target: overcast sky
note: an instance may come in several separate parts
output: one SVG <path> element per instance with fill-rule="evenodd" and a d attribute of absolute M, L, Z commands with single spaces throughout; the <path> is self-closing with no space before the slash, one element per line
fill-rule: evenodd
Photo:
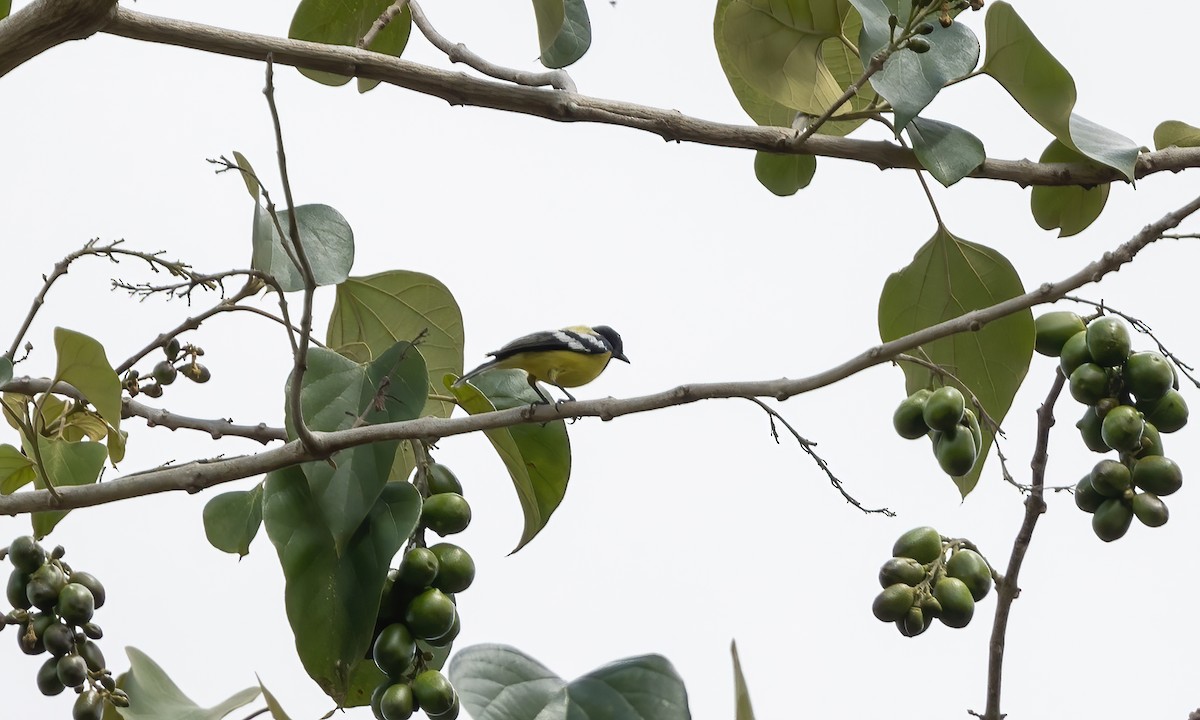
<path fill-rule="evenodd" d="M 574 470 L 566 499 L 542 535 L 514 557 L 522 516 L 502 465 L 482 436 L 445 440 L 437 456 L 461 477 L 476 520 L 459 539 L 479 564 L 476 584 L 459 598 L 464 623 L 458 646 L 489 641 L 516 645 L 568 679 L 623 656 L 661 652 L 681 671 L 698 720 L 733 717 L 729 641 L 736 637 L 758 716 L 765 718 L 960 717 L 983 708 L 987 646 L 995 595 L 982 602 L 970 627 L 906 639 L 870 615 L 877 571 L 899 533 L 919 524 L 973 539 L 993 559 L 1006 560 L 1022 514 L 1022 499 L 990 460 L 978 490 L 963 503 L 922 442 L 903 441 L 891 431 L 890 414 L 904 395 L 900 370 L 884 366 L 779 406 L 864 504 L 894 508 L 900 517 L 865 516 L 846 504 L 796 445 L 773 442 L 765 414 L 746 401 L 714 401 L 602 423 L 589 419 L 571 425 Z M 576 324 L 610 324 L 623 334 L 631 365 L 617 364 L 578 397 L 635 396 L 690 382 L 807 376 L 875 344 L 878 290 L 936 229 L 913 174 L 821 159 L 813 185 L 793 198 L 778 199 L 756 184 L 752 152 L 666 143 L 652 134 L 463 108 L 386 85 L 366 95 L 320 86 L 282 67 L 276 81 L 296 200 L 336 206 L 355 228 L 357 275 L 402 268 L 430 273 L 449 285 L 464 312 L 467 365 L 525 331 Z M 261 64 L 102 35 L 54 49 L 2 78 L 4 163 L 0 178 L 0 243 L 5 259 L 0 337 L 12 337 L 52 263 L 93 237 L 181 258 L 205 272 L 248 265 L 252 206 L 238 178 L 214 175 L 206 159 L 240 149 L 278 190 Z M 1172 521 L 1103 545 L 1067 494 L 1052 496 L 1029 553 L 1009 634 L 1004 709 L 1013 717 L 1182 718 L 1199 705 L 1195 554 L 1200 532 L 1193 480 L 1168 500 Z M 261 678 L 295 718 L 318 718 L 331 706 L 294 656 L 276 553 L 262 532 L 242 563 L 207 546 L 200 519 L 208 494 L 177 493 L 75 512 L 52 535 L 74 567 L 95 573 L 108 585 L 109 603 L 97 614 L 110 667 L 124 670 L 123 646 L 134 645 L 159 661 L 191 697 L 208 706 Z M 1149 146 L 1160 120 L 1200 121 L 1200 108 L 1189 86 L 1200 9 L 1188 2 L 1156 7 L 1149 29 L 1121 3 L 1036 3 L 1013 3 L 1077 81 L 1080 113 Z M 748 124 L 720 71 L 712 41 L 712 3 L 651 3 L 591 2 L 594 48 L 571 72 L 582 93 L 674 109 L 706 119 Z M 1073 273 L 1197 192 L 1192 170 L 1113 189 L 1105 215 L 1082 235 L 1064 240 L 1039 229 L 1028 213 L 1028 191 L 1006 183 L 970 180 L 934 194 L 951 231 L 1009 256 L 1029 288 Z M 282 424 L 282 382 L 290 367 L 285 338 L 275 327 L 249 316 L 220 318 L 187 338 L 203 347 L 214 379 L 202 388 L 178 382 L 161 403 L 180 414 Z M 109 279 L 153 280 L 138 264 L 90 261 L 60 280 L 31 335 L 36 351 L 18 374 L 50 375 L 55 324 L 90 333 L 122 359 L 190 313 L 182 303 L 136 302 L 109 290 Z M 1200 257 L 1195 241 L 1164 241 L 1099 286 L 1080 291 L 1150 321 L 1167 347 L 1200 363 L 1194 272 Z M 982 76 L 937 99 L 927 115 L 969 127 L 998 159 L 1036 158 L 1050 139 L 993 81 Z M 530 4 L 469 1 L 425 7 L 442 33 L 501 64 L 536 70 L 537 40 Z M 129 422 L 129 455 L 112 477 L 169 461 L 255 451 L 257 445 Z M 139 1 L 130 9 L 262 33 L 285 34 L 293 11 L 289 3 Z M 44 700 L 33 685 L 40 659 L 20 656 L 8 631 L 0 658 L 6 718 L 67 717 L 69 695 Z M 1036 409 L 1053 380 L 1054 362 L 1038 356 L 1005 424 L 1011 468 L 1027 475 Z M 1064 396 L 1051 446 L 1048 483 L 1073 485 L 1095 462 L 1072 427 L 1083 407 Z M 1191 427 L 1164 440 L 1188 477 L 1200 464 Z M 416 36 L 404 57 L 445 67 L 446 60 Z M 0 518 L 0 544 L 28 530 L 28 518 Z M 333 294 L 318 293 L 322 329 Z M 983 36 L 983 13 L 960 18 Z"/>

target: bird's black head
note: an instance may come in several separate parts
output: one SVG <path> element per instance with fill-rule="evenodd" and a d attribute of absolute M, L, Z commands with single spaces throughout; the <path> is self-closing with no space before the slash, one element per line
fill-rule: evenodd
<path fill-rule="evenodd" d="M 593 327 L 593 329 L 596 333 L 607 341 L 612 350 L 612 357 L 619 360 L 629 363 L 629 359 L 624 355 L 623 348 L 623 343 L 621 337 L 613 328 L 603 325 Z"/>

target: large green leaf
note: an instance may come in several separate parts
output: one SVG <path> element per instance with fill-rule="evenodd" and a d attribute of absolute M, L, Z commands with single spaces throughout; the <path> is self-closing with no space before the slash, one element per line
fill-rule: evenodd
<path fill-rule="evenodd" d="M 10 494 L 32 481 L 34 477 L 33 462 L 16 448 L 4 443 L 0 448 L 0 495 Z"/>
<path fill-rule="evenodd" d="M 525 521 L 522 537 L 513 552 L 518 551 L 540 532 L 565 495 L 571 468 L 570 444 L 564 421 L 554 421 L 543 424 L 526 424 L 484 431 L 506 466 L 518 495 Z M 457 387 L 452 385 L 453 377 L 447 376 L 444 384 L 468 413 L 472 415 L 530 405 L 541 401 L 528 384 L 526 372 L 518 370 L 496 370 L 477 376 L 468 383 Z"/>
<path fill-rule="evenodd" d="M 907 131 L 915 155 L 925 169 L 944 186 L 949 187 L 970 173 L 986 159 L 983 143 L 967 130 L 951 124 L 924 118 L 916 117 L 908 124 Z"/>
<path fill-rule="evenodd" d="M 57 326 L 54 331 L 54 340 L 57 357 L 57 365 L 54 382 L 66 382 L 78 389 L 96 409 L 108 424 L 118 429 L 121 417 L 121 382 L 107 359 L 103 346 L 87 335 Z"/>
<path fill-rule="evenodd" d="M 1024 293 L 1024 288 L 1013 266 L 1004 256 L 990 248 L 955 237 L 941 227 L 917 252 L 911 264 L 888 277 L 881 294 L 878 320 L 881 339 L 884 343 Z M 1034 329 L 1031 311 L 1024 310 L 986 325 L 977 331 L 961 333 L 928 343 L 914 352 L 952 372 L 978 397 L 986 412 L 999 423 L 1003 420 L 1027 371 L 1033 351 Z M 992 442 L 991 433 L 985 432 L 979 460 L 968 474 L 953 479 L 964 498 L 976 485 Z M 932 371 L 910 363 L 901 363 L 906 379 L 906 394 L 933 385 Z"/>
<path fill-rule="evenodd" d="M 293 17 L 289 31 L 289 38 L 337 45 L 355 46 L 386 9 L 393 4 L 392 0 L 301 0 Z M 399 57 L 405 48 L 411 32 L 411 12 L 406 6 L 400 15 L 394 18 L 376 37 L 367 49 L 388 55 Z M 346 76 L 300 68 L 302 74 L 321 83 L 336 86 L 345 84 L 350 78 Z M 359 92 L 364 92 L 377 85 L 378 81 L 359 80 Z"/>
<path fill-rule="evenodd" d="M 390 561 L 417 528 L 421 505 L 420 493 L 409 483 L 388 483 L 367 516 L 339 556 L 333 538 L 325 526 L 318 500 L 311 494 L 303 472 L 294 467 L 269 473 L 266 479 L 263 511 L 266 530 L 279 555 L 285 578 L 285 608 L 296 639 L 297 652 L 307 672 L 340 707 L 362 705 L 370 693 L 352 681 L 368 650 Z"/>
<path fill-rule="evenodd" d="M 353 264 L 354 254 L 353 232 L 343 216 L 335 209 L 326 205 L 311 204 L 295 207 L 300 239 L 317 285 L 336 285 L 346 279 Z M 285 237 L 282 242 L 269 212 L 256 203 L 252 239 L 253 248 L 252 267 L 275 278 L 284 291 L 299 291 L 305 288 L 304 276 L 298 265 L 292 260 L 289 212 L 285 210 L 275 212 Z"/>
<path fill-rule="evenodd" d="M 985 29 L 987 44 L 983 69 L 1003 86 L 1031 117 L 1063 144 L 1089 158 L 1117 170 L 1132 182 L 1140 146 L 1123 136 L 1075 114 L 1076 88 L 1072 76 L 1038 40 L 1009 3 L 998 0 L 990 4 L 985 21 Z"/>
<path fill-rule="evenodd" d="M 540 60 L 544 66 L 551 68 L 562 68 L 577 62 L 589 49 L 591 41 L 591 28 L 585 0 L 532 0 L 537 24 L 540 48 Z"/>
<path fill-rule="evenodd" d="M 1040 227 L 1047 230 L 1060 229 L 1059 237 L 1071 236 L 1081 232 L 1099 217 L 1108 199 L 1110 184 L 1106 183 L 1092 188 L 1076 186 L 1033 186 L 1031 194 L 1031 208 L 1033 216 Z M 1040 162 L 1066 162 L 1099 165 L 1054 139 L 1040 157 Z"/>
<path fill-rule="evenodd" d="M 735 640 L 731 645 L 731 651 L 734 674 L 735 696 L 735 720 L 755 720 L 754 714 L 747 685 L 744 677 Z"/>
<path fill-rule="evenodd" d="M 1200 129 L 1180 121 L 1164 121 L 1157 126 L 1153 134 L 1156 149 L 1161 150 L 1168 147 L 1200 147 Z"/>
<path fill-rule="evenodd" d="M 816 157 L 809 155 L 781 154 L 759 151 L 755 153 L 754 167 L 756 177 L 760 183 L 774 194 L 782 197 L 792 195 L 810 183 L 816 170 Z"/>
<path fill-rule="evenodd" d="M 659 655 L 649 655 L 624 659 L 587 673 L 568 684 L 534 659 L 512 647 L 488 644 L 471 646 L 458 652 L 450 664 L 448 675 L 458 691 L 463 706 L 475 720 L 581 720 L 604 718 L 615 720 L 686 720 L 690 718 L 686 690 L 680 677 L 670 663 Z"/>
<path fill-rule="evenodd" d="M 97 481 L 108 454 L 104 445 L 96 442 L 72 442 L 38 436 L 39 450 L 43 465 L 42 470 L 56 488 L 91 484 Z M 35 537 L 41 538 L 49 534 L 69 511 L 47 511 L 32 513 L 32 523 Z M 35 477 L 34 486 L 42 490 L 44 486 L 40 477 Z"/>
<path fill-rule="evenodd" d="M 250 687 L 240 691 L 214 707 L 202 708 L 184 694 L 159 665 L 137 648 L 127 646 L 126 651 L 130 661 L 130 670 L 122 676 L 120 685 L 130 697 L 129 708 L 119 708 L 118 712 L 124 720 L 219 720 L 252 701 L 259 695 L 260 688 Z"/>
<path fill-rule="evenodd" d="M 256 535 L 262 521 L 262 484 L 249 491 L 231 491 L 216 496 L 207 502 L 203 511 L 203 523 L 207 539 L 218 550 L 243 557 L 248 554 L 250 544 Z"/>
<path fill-rule="evenodd" d="M 370 364 L 361 365 L 325 348 L 312 348 L 300 398 L 306 423 L 311 430 L 330 432 L 365 423 L 372 424 L 410 420 L 418 417 L 426 397 L 427 376 L 423 359 L 409 342 L 397 342 Z M 334 454 L 330 460 L 306 463 L 301 466 L 313 496 L 340 552 L 374 505 L 386 483 L 399 445 L 398 441 L 387 441 L 346 449 Z M 289 392 L 284 423 L 290 437 L 295 438 Z"/>
<path fill-rule="evenodd" d="M 935 98 L 947 82 L 970 73 L 978 63 L 980 48 L 978 38 L 964 23 L 954 22 L 947 28 L 934 23 L 934 31 L 925 37 L 931 48 L 922 54 L 902 49 L 892 54 L 881 69 L 871 79 L 872 87 L 893 107 L 897 134 Z M 914 4 L 909 0 L 848 0 L 861 14 L 863 25 L 859 40 L 859 52 L 864 57 L 871 57 L 890 44 L 893 33 L 889 18 L 896 16 L 901 26 L 906 23 Z"/>
<path fill-rule="evenodd" d="M 400 340 L 413 340 L 424 331 L 418 347 L 427 364 L 430 392 L 441 392 L 441 379 L 446 373 L 461 374 L 463 370 L 464 329 L 461 311 L 449 290 L 435 278 L 421 273 L 397 270 L 359 278 L 350 278 L 338 285 L 325 343 L 332 348 L 352 347 L 358 349 L 365 346 L 373 358 Z M 448 418 L 454 407 L 454 403 L 429 399 L 421 414 Z"/>
<path fill-rule="evenodd" d="M 262 682 L 260 677 L 258 678 L 261 691 L 272 720 L 292 720 L 275 697 L 265 686 Z"/>

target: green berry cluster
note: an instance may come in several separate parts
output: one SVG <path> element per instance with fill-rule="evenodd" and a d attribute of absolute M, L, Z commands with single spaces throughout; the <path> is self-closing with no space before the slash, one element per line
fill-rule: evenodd
<path fill-rule="evenodd" d="M 460 632 L 460 621 L 454 595 L 467 589 L 475 578 L 475 564 L 464 548 L 446 542 L 425 546 L 424 530 L 430 530 L 443 537 L 463 531 L 470 523 L 472 510 L 462 494 L 462 484 L 446 466 L 431 461 L 425 467 L 417 484 L 425 496 L 420 524 L 397 568 L 390 571 L 382 595 L 371 656 L 378 667 L 389 678 L 372 693 L 371 706 L 378 720 L 407 720 L 415 710 L 423 710 L 431 720 L 456 720 L 460 711 L 459 697 L 448 679 L 435 668 L 428 667 L 435 648 L 447 648 Z"/>
<path fill-rule="evenodd" d="M 211 371 L 196 360 L 204 354 L 204 349 L 190 344 L 183 345 L 174 337 L 161 346 L 167 359 L 157 362 L 149 375 L 143 375 L 135 369 L 129 370 L 123 379 L 123 386 L 130 396 L 135 396 L 140 393 L 155 398 L 163 396 L 163 387 L 174 383 L 180 374 L 196 383 L 202 384 L 211 380 Z"/>
<path fill-rule="evenodd" d="M 36 674 L 36 686 L 46 696 L 59 695 L 69 686 L 78 693 L 72 712 L 73 720 L 102 720 L 106 702 L 117 707 L 129 707 L 129 698 L 116 684 L 99 647 L 94 641 L 102 637 L 102 629 L 92 621 L 94 612 L 106 602 L 104 586 L 91 574 L 74 570 L 62 559 L 66 552 L 60 547 L 49 553 L 31 536 L 20 536 L 0 553 L 0 559 L 6 554 L 14 568 L 7 582 L 6 597 L 14 609 L 4 616 L 0 629 L 12 624 L 18 627 L 17 643 L 23 652 L 30 655 L 50 654 Z"/>
<path fill-rule="evenodd" d="M 986 597 L 993 584 L 991 569 L 980 554 L 964 546 L 963 541 L 944 538 L 932 527 L 917 527 L 901 535 L 893 546 L 893 557 L 884 563 L 879 572 L 879 581 L 884 590 L 876 596 L 872 606 L 873 614 L 882 622 L 894 622 L 902 635 L 912 638 L 930 628 L 935 618 L 951 628 L 964 628 L 972 619 L 976 603 Z"/>
<path fill-rule="evenodd" d="M 972 409 L 967 407 L 963 393 L 953 386 L 944 386 L 935 390 L 920 389 L 901 402 L 893 415 L 893 424 L 896 431 L 902 438 L 913 439 L 928 436 L 932 441 L 934 455 L 943 471 L 954 477 L 965 475 L 974 467 L 982 448 L 982 435 L 978 417 Z"/>
<path fill-rule="evenodd" d="M 1135 517 L 1150 528 L 1166 524 L 1170 513 L 1161 498 L 1177 491 L 1182 485 L 1182 471 L 1176 463 L 1165 456 L 1161 434 L 1179 431 L 1188 421 L 1188 408 L 1178 389 L 1178 380 L 1168 359 L 1156 352 L 1133 352 L 1129 327 L 1119 316 L 1103 316 L 1086 323 L 1075 313 L 1059 311 L 1045 314 L 1036 319 L 1036 351 L 1060 359 L 1060 369 L 1068 379 L 1070 395 L 1089 407 L 1076 425 L 1086 446 L 1096 453 L 1118 452 L 1119 459 L 1102 459 L 1075 487 L 1076 506 L 1092 515 L 1092 528 L 1099 538 L 1109 543 L 1125 535 Z"/>

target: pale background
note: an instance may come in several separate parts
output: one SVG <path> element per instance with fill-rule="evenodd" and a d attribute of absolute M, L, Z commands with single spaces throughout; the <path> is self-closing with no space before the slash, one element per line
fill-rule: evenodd
<path fill-rule="evenodd" d="M 565 502 L 537 541 L 510 558 L 522 522 L 502 465 L 481 436 L 445 440 L 438 456 L 462 477 L 477 518 L 460 540 L 480 566 L 475 586 L 459 598 L 465 625 L 458 643 L 513 643 L 568 679 L 617 658 L 656 651 L 671 659 L 687 683 L 694 717 L 703 720 L 733 717 L 729 641 L 737 638 L 759 718 L 960 717 L 983 708 L 987 642 L 995 599 L 989 595 L 965 631 L 939 627 L 912 641 L 870 616 L 876 573 L 900 532 L 923 523 L 975 541 L 993 558 L 1006 559 L 1022 513 L 1021 495 L 1001 481 L 993 458 L 976 493 L 962 503 L 924 443 L 901 440 L 890 430 L 891 411 L 903 395 L 900 370 L 884 366 L 780 406 L 863 503 L 898 510 L 896 520 L 864 515 L 846 505 L 796 445 L 773 443 L 764 413 L 743 400 L 714 402 L 571 427 L 575 469 Z M 326 202 L 343 212 L 357 233 L 356 275 L 400 267 L 434 274 L 454 291 L 465 315 L 468 365 L 519 333 L 572 324 L 611 324 L 623 333 L 632 365 L 617 365 L 579 396 L 636 396 L 688 382 L 796 377 L 819 371 L 873 345 L 878 289 L 935 229 L 913 175 L 823 159 L 811 188 L 784 200 L 756 184 L 751 152 L 668 143 L 642 132 L 463 108 L 387 86 L 367 94 L 319 86 L 282 67 L 277 90 L 297 202 Z M 4 261 L 0 337 L 11 337 L 51 264 L 90 238 L 116 239 L 214 270 L 248 264 L 251 206 L 239 179 L 215 175 L 204 159 L 241 149 L 278 191 L 261 64 L 103 35 L 50 51 L 1 79 L 4 171 L 0 177 L 0 240 Z M 1011 623 L 1004 709 L 1013 717 L 1182 718 L 1199 706 L 1195 558 L 1200 522 L 1192 479 L 1169 503 L 1171 523 L 1103 545 L 1067 495 L 1052 496 L 1028 557 Z M 207 546 L 199 519 L 208 494 L 152 497 L 73 513 L 48 540 L 107 583 L 110 601 L 98 614 L 110 667 L 123 670 L 123 646 L 135 645 L 160 662 L 194 699 L 209 705 L 261 678 L 295 718 L 317 718 L 331 707 L 294 656 L 276 555 L 262 532 L 242 563 Z M 1200 8 L 1180 1 L 1144 13 L 1108 0 L 1089 4 L 1016 2 L 1046 46 L 1075 74 L 1081 113 L 1146 144 L 1162 119 L 1200 122 L 1200 107 L 1188 87 Z M 591 2 L 595 45 L 571 72 L 583 93 L 676 109 L 714 121 L 747 122 L 720 72 L 711 38 L 712 3 L 621 3 Z M 1192 171 L 1115 188 L 1104 216 L 1081 236 L 1063 240 L 1039 229 L 1028 213 L 1028 189 L 973 180 L 935 194 L 951 231 L 1006 253 L 1029 286 L 1065 277 L 1192 196 L 1199 186 Z M 179 413 L 279 424 L 288 358 L 283 334 L 251 317 L 224 317 L 188 337 L 205 348 L 214 379 L 203 389 L 180 380 L 161 403 Z M 37 352 L 17 373 L 49 374 L 54 324 L 89 332 L 121 359 L 190 312 L 182 303 L 136 302 L 108 290 L 109 278 L 150 279 L 137 262 L 115 265 L 83 262 L 56 286 L 31 336 Z M 1187 360 L 1200 362 L 1194 319 L 1197 243 L 1167 241 L 1148 248 L 1130 268 L 1083 292 L 1144 318 Z M 536 32 L 528 2 L 427 2 L 429 19 L 446 35 L 497 62 L 536 70 Z M 978 78 L 936 102 L 928 115 L 971 127 L 995 158 L 1037 157 L 1049 139 L 990 78 Z M 140 1 L 132 9 L 263 33 L 286 34 L 292 3 Z M 109 478 L 165 461 L 253 451 L 255 444 L 146 428 L 132 419 L 129 457 Z M 18 654 L 11 629 L 0 636 L 4 718 L 67 718 L 72 694 L 44 700 L 33 685 L 40 659 Z M 1054 363 L 1038 355 L 1006 425 L 1013 470 L 1027 474 L 1035 410 L 1051 381 Z M 1071 427 L 1083 408 L 1066 397 L 1052 441 L 1049 483 L 1072 484 L 1096 462 Z M 1166 439 L 1167 452 L 1191 475 L 1200 465 L 1192 426 Z M 404 57 L 446 65 L 417 35 Z M 0 541 L 28 531 L 27 518 L 0 518 Z M 323 290 L 318 310 L 322 328 L 333 292 Z M 982 37 L 983 13 L 963 17 Z"/>

